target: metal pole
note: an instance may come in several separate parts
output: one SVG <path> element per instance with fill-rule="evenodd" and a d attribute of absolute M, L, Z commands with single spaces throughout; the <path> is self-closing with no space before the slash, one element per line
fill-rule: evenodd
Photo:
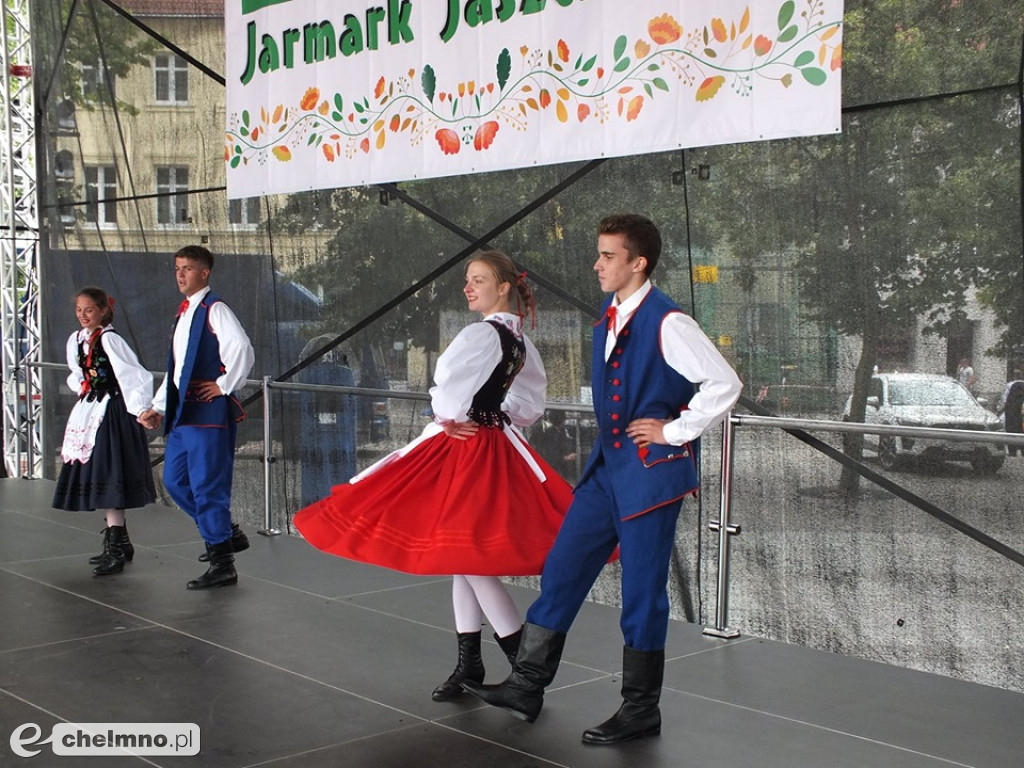
<path fill-rule="evenodd" d="M 264 376 L 262 380 L 262 395 L 264 424 L 263 428 L 264 456 L 264 528 L 259 530 L 258 533 L 268 536 L 280 535 L 280 530 L 272 527 L 271 523 L 272 503 L 272 466 L 276 461 L 272 451 L 271 394 L 271 376 Z"/>
<path fill-rule="evenodd" d="M 720 503 L 720 516 L 718 520 L 709 522 L 709 528 L 719 534 L 717 589 L 715 626 L 702 629 L 704 634 L 727 639 L 737 637 L 740 631 L 728 628 L 729 556 L 729 536 L 740 534 L 740 527 L 730 525 L 731 493 L 733 462 L 733 434 L 732 413 L 723 421 Z"/>

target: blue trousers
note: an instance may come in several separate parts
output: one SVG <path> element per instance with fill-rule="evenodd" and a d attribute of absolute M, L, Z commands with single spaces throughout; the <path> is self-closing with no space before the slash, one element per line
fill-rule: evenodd
<path fill-rule="evenodd" d="M 600 572 L 618 544 L 620 551 L 622 590 L 622 609 L 620 623 L 625 645 L 639 651 L 655 651 L 665 648 L 669 614 L 669 603 L 667 591 L 668 572 L 681 502 L 677 501 L 628 520 L 621 520 L 610 487 L 606 465 L 601 461 L 593 473 L 574 493 L 574 498 L 543 568 L 540 595 L 527 612 L 526 621 L 559 632 L 567 632 Z"/>
<path fill-rule="evenodd" d="M 237 425 L 233 422 L 227 427 L 176 426 L 167 434 L 163 480 L 169 495 L 195 522 L 204 541 L 210 545 L 219 544 L 231 537 L 231 521 L 230 504 Z"/>

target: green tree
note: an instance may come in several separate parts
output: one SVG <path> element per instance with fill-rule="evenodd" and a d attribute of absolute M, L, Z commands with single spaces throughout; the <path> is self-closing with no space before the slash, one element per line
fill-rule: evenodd
<path fill-rule="evenodd" d="M 741 267 L 748 292 L 768 261 L 781 252 L 793 252 L 805 316 L 861 342 L 854 380 L 852 420 L 863 420 L 868 383 L 882 344 L 892 330 L 909 328 L 922 316 L 931 332 L 942 334 L 963 317 L 969 292 L 975 287 L 1008 327 L 1002 346 L 1013 343 L 1011 323 L 1021 306 L 1020 250 L 1019 145 L 1020 115 L 1010 91 L 953 98 L 942 94 L 1014 82 L 1009 64 L 1018 60 L 1021 25 L 1021 7 L 1007 3 L 887 0 L 847 3 L 844 33 L 844 102 L 848 108 L 841 136 L 722 148 L 713 154 L 717 175 L 703 210 L 709 213 L 700 229 L 713 241 L 725 244 Z M 847 492 L 857 488 L 857 475 L 846 470 L 840 483 Z M 849 438 L 846 451 L 859 458 L 862 440 Z M 917 99 L 920 103 L 886 104 L 894 99 Z"/>
<path fill-rule="evenodd" d="M 116 80 L 126 76 L 134 66 L 148 65 L 151 55 L 163 49 L 159 42 L 143 34 L 99 0 L 59 0 L 59 2 L 33 3 L 31 9 L 37 76 L 45 83 L 55 83 L 47 108 L 54 109 L 62 99 L 67 98 L 79 108 L 92 109 L 102 105 L 114 105 L 128 113 L 135 113 L 135 106 L 116 98 Z"/>

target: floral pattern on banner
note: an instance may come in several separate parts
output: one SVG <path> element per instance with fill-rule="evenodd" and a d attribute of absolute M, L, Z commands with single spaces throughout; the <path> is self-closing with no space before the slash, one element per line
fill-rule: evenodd
<path fill-rule="evenodd" d="M 265 164 L 269 156 L 286 163 L 298 151 L 316 151 L 328 163 L 387 148 L 389 142 L 405 136 L 412 146 L 431 140 L 443 155 L 455 155 L 462 151 L 486 151 L 498 141 L 501 131 L 525 131 L 533 116 L 552 109 L 559 123 L 618 120 L 642 122 L 645 104 L 679 84 L 693 90 L 693 99 L 700 104 L 722 96 L 723 90 L 745 98 L 753 92 L 756 78 L 771 86 L 789 88 L 797 76 L 814 87 L 825 84 L 830 73 L 841 69 L 842 43 L 835 40 L 842 21 L 824 22 L 821 0 L 808 0 L 801 16 L 803 28 L 795 21 L 796 1 L 783 0 L 777 14 L 777 29 L 770 33 L 750 29 L 749 6 L 737 21 L 713 20 L 688 32 L 668 12 L 649 20 L 646 36 L 631 42 L 624 34 L 616 39 L 609 58 L 596 53 L 572 51 L 564 39 L 548 51 L 521 46 L 515 58 L 506 47 L 498 54 L 493 82 L 468 80 L 440 89 L 431 64 L 393 79 L 380 77 L 371 95 L 322 94 L 317 87 L 309 87 L 294 106 L 260 107 L 258 119 L 248 109 L 230 116 L 223 159 L 232 168 L 254 161 Z M 753 49 L 754 64 L 742 67 L 729 66 L 731 61 Z"/>

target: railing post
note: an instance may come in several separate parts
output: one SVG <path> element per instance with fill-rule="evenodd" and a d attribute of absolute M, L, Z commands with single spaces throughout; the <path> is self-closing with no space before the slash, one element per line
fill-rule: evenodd
<path fill-rule="evenodd" d="M 264 498 L 264 528 L 258 531 L 260 534 L 269 536 L 278 535 L 282 532 L 271 525 L 272 498 L 272 466 L 276 461 L 272 451 L 272 419 L 271 396 L 271 376 L 264 376 L 262 380 L 263 428 Z"/>
<path fill-rule="evenodd" d="M 734 431 L 731 411 L 723 422 L 722 439 L 722 452 L 720 494 L 720 519 L 709 522 L 709 529 L 719 534 L 715 627 L 705 626 L 702 633 L 722 638 L 733 638 L 739 636 L 739 631 L 728 628 L 729 558 L 730 537 L 740 533 L 740 527 L 731 525 L 730 520 L 733 461 L 733 438 Z"/>

